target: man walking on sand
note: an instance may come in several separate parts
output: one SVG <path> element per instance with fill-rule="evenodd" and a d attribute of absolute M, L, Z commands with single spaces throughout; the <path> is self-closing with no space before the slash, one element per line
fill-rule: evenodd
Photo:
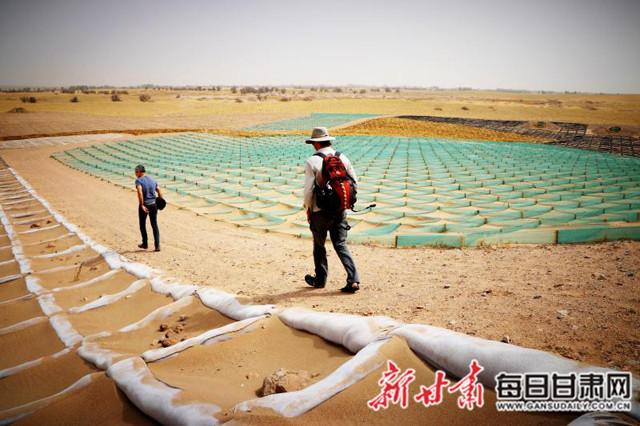
<path fill-rule="evenodd" d="M 305 275 L 305 282 L 315 288 L 325 288 L 328 272 L 328 263 L 325 245 L 327 233 L 329 233 L 333 246 L 347 273 L 347 283 L 340 291 L 347 293 L 354 293 L 359 290 L 360 279 L 353 259 L 346 242 L 349 227 L 346 216 L 346 208 L 351 207 L 345 200 L 342 208 L 335 209 L 329 208 L 322 209 L 318 207 L 317 190 L 326 185 L 329 178 L 327 171 L 328 158 L 332 164 L 337 164 L 337 168 L 345 172 L 350 181 L 349 185 L 357 185 L 357 177 L 349 159 L 343 154 L 336 152 L 331 146 L 331 141 L 336 139 L 330 136 L 326 128 L 322 127 L 313 128 L 311 139 L 306 140 L 306 144 L 311 144 L 316 152 L 305 161 L 304 207 L 307 212 L 307 217 L 313 237 L 313 253 L 315 268 L 315 276 Z"/>
<path fill-rule="evenodd" d="M 139 226 L 142 239 L 142 243 L 137 246 L 142 249 L 148 249 L 148 239 L 146 227 L 146 218 L 149 216 L 153 233 L 155 249 L 156 253 L 160 251 L 160 241 L 159 230 L 157 221 L 158 207 L 155 200 L 162 197 L 162 193 L 155 180 L 145 174 L 146 170 L 142 164 L 135 167 L 135 174 L 137 178 L 135 182 L 139 206 L 138 208 Z"/>

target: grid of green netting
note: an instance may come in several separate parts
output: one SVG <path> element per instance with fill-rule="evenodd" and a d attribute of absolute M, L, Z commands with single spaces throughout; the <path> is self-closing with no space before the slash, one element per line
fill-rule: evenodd
<path fill-rule="evenodd" d="M 375 114 L 352 114 L 330 113 L 312 113 L 308 116 L 280 121 L 273 122 L 250 127 L 244 130 L 311 130 L 312 128 L 321 126 L 330 128 L 349 123 L 354 121 L 379 116 Z"/>
<path fill-rule="evenodd" d="M 502 243 L 568 243 L 640 238 L 640 159 L 540 144 L 457 141 L 436 139 L 371 136 L 373 137 L 340 137 L 334 146 L 350 157 L 359 175 L 358 205 L 378 204 L 372 212 L 350 215 L 350 240 L 393 246 L 437 245 L 454 247 Z M 145 164 L 149 172 L 166 191 L 169 202 L 201 214 L 238 225 L 306 237 L 310 235 L 305 215 L 301 210 L 304 160 L 313 153 L 300 137 L 286 136 L 239 138 L 200 134 L 179 134 L 81 147 L 54 154 L 63 163 L 116 184 L 131 188 L 134 184 L 133 167 L 139 163 Z"/>

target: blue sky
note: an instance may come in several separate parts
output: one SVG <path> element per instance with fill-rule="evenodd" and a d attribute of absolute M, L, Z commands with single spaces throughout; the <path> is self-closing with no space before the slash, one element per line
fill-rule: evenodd
<path fill-rule="evenodd" d="M 640 1 L 628 0 L 453 1 L 407 0 L 388 1 L 220 0 L 165 1 L 161 0 L 98 1 L 94 0 L 0 0 L 0 85 L 52 85 L 97 84 L 120 85 L 153 84 L 286 85 L 291 84 L 423 86 L 526 89 L 542 90 L 640 93 Z"/>

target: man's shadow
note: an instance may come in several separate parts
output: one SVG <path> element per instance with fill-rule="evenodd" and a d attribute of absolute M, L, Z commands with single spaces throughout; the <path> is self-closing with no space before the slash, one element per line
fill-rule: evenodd
<path fill-rule="evenodd" d="M 273 293 L 248 296 L 247 297 L 252 303 L 267 304 L 279 304 L 280 302 L 287 301 L 291 299 L 299 297 L 312 298 L 331 296 L 341 295 L 345 294 L 337 290 L 331 291 L 327 291 L 324 289 L 317 289 L 307 286 L 299 289 L 278 294 L 273 294 Z"/>
<path fill-rule="evenodd" d="M 119 252 L 121 255 L 132 254 L 148 252 L 150 253 L 154 253 L 154 251 L 152 250 L 142 249 L 139 249 L 135 250 L 129 250 L 121 252 Z"/>

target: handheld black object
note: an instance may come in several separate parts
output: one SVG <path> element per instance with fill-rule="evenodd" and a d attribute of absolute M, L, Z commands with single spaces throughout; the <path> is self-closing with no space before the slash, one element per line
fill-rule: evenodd
<path fill-rule="evenodd" d="M 364 212 L 368 210 L 370 210 L 376 207 L 376 204 L 374 203 L 364 208 L 359 210 L 351 209 L 353 212 L 358 213 Z"/>
<path fill-rule="evenodd" d="M 159 210 L 163 210 L 166 206 L 166 200 L 163 199 L 165 198 L 159 197 L 156 198 L 156 203 L 157 207 Z"/>

